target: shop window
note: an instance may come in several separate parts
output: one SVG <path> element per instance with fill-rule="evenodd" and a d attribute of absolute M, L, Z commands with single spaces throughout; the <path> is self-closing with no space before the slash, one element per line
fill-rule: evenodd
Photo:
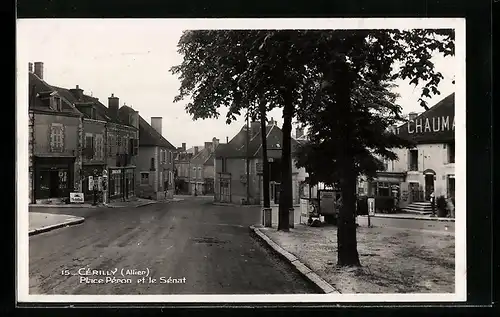
<path fill-rule="evenodd" d="M 412 171 L 418 171 L 418 150 L 416 149 L 411 149 L 413 150 L 409 150 L 409 170 Z"/>
<path fill-rule="evenodd" d="M 390 184 L 386 182 L 377 182 L 376 185 L 376 196 L 388 197 L 391 196 L 391 191 Z"/>
<path fill-rule="evenodd" d="M 455 163 L 455 143 L 449 143 L 447 147 L 447 151 L 448 163 Z"/>

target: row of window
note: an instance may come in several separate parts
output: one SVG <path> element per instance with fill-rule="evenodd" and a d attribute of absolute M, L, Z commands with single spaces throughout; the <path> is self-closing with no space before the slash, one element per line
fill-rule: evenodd
<path fill-rule="evenodd" d="M 158 175 L 160 176 L 159 183 L 160 188 L 166 189 L 165 188 L 165 184 L 167 188 L 171 188 L 174 181 L 173 173 L 170 171 L 163 172 L 163 171 Z M 141 172 L 140 183 L 143 185 L 148 185 L 150 180 L 149 176 L 149 172 Z"/>
<path fill-rule="evenodd" d="M 173 152 L 165 150 L 166 149 L 161 149 L 160 152 L 160 164 L 171 164 L 173 161 Z"/>
<path fill-rule="evenodd" d="M 408 151 L 408 170 L 411 171 L 418 171 L 419 169 L 419 154 L 420 154 L 418 149 L 412 149 Z M 446 163 L 455 163 L 455 146 L 454 142 L 449 144 L 444 145 L 447 151 Z M 384 161 L 384 168 L 386 171 L 389 170 L 389 163 L 388 161 Z"/>

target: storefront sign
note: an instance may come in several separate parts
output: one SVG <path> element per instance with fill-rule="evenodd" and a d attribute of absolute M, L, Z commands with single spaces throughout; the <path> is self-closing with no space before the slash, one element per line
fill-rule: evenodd
<path fill-rule="evenodd" d="M 70 193 L 70 203 L 84 203 L 84 194 L 82 193 L 81 193 L 74 192 Z"/>
<path fill-rule="evenodd" d="M 374 215 L 375 213 L 375 198 L 369 198 L 367 199 L 368 207 L 368 211 L 369 215 Z"/>
<path fill-rule="evenodd" d="M 407 130 L 408 134 L 421 133 L 427 133 L 444 132 L 452 130 L 455 130 L 455 120 L 454 116 L 448 116 L 442 116 L 423 118 L 418 118 L 414 120 L 410 120 L 407 125 Z"/>
<path fill-rule="evenodd" d="M 93 190 L 94 186 L 94 181 L 93 176 L 89 176 L 88 179 L 88 190 L 91 191 Z"/>
<path fill-rule="evenodd" d="M 121 174 L 121 170 L 119 169 L 115 169 L 117 170 L 113 170 L 112 169 L 111 174 Z"/>

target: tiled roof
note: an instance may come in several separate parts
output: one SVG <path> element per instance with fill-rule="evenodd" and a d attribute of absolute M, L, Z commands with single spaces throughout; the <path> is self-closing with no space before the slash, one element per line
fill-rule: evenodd
<path fill-rule="evenodd" d="M 443 99 L 426 111 L 417 116 L 414 120 L 420 120 L 421 118 L 425 130 L 425 121 L 428 117 L 430 124 L 432 130 L 433 126 L 432 118 L 436 118 L 436 127 L 440 125 L 437 121 L 437 118 L 449 117 L 449 129 L 445 131 L 431 132 L 417 133 L 408 133 L 408 123 L 406 123 L 397 128 L 399 137 L 409 139 L 418 144 L 429 143 L 434 143 L 449 142 L 454 140 L 454 131 L 452 128 L 454 118 L 455 98 L 455 94 L 453 93 Z M 413 122 L 411 129 L 415 130 L 415 125 Z"/>
<path fill-rule="evenodd" d="M 39 110 L 51 112 L 58 113 L 59 111 L 54 110 L 49 107 L 46 101 L 36 96 L 40 95 L 41 96 L 49 94 L 51 92 L 57 92 L 61 98 L 62 104 L 62 112 L 77 115 L 82 115 L 72 104 L 72 102 L 65 93 L 62 93 L 54 87 L 48 84 L 33 73 L 29 71 L 29 110 Z"/>
<path fill-rule="evenodd" d="M 246 143 L 247 133 L 245 125 L 227 144 L 220 144 L 215 153 L 216 157 L 247 157 L 247 148 Z M 281 150 L 283 134 L 281 129 L 276 125 L 266 125 L 267 150 Z M 261 129 L 251 138 L 248 147 L 248 153 L 250 157 L 260 157 L 262 154 Z M 297 145 L 297 141 L 293 138 L 291 139 L 292 149 Z"/>
<path fill-rule="evenodd" d="M 198 154 L 192 157 L 191 161 L 194 165 L 195 164 L 213 165 L 213 163 L 214 154 L 210 149 L 204 148 L 202 149 L 202 150 L 198 152 Z"/>

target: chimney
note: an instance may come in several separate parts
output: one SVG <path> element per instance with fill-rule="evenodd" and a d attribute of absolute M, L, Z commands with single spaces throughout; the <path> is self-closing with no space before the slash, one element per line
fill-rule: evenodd
<path fill-rule="evenodd" d="M 229 143 L 229 140 L 227 135 L 226 138 L 226 143 Z"/>
<path fill-rule="evenodd" d="M 29 73 L 33 73 L 33 63 L 29 62 L 29 66 L 28 64 L 29 68 Z"/>
<path fill-rule="evenodd" d="M 194 149 L 194 155 L 197 155 L 199 151 L 199 147 L 197 146 L 195 146 Z"/>
<path fill-rule="evenodd" d="M 184 151 L 185 153 L 186 149 L 186 143 L 182 143 L 182 151 Z"/>
<path fill-rule="evenodd" d="M 79 85 L 76 85 L 76 88 L 72 89 L 70 89 L 70 91 L 77 100 L 82 100 L 83 98 L 83 90 L 79 88 Z"/>
<path fill-rule="evenodd" d="M 276 122 L 273 118 L 272 116 L 269 121 L 269 125 L 272 126 L 276 125 Z"/>
<path fill-rule="evenodd" d="M 298 127 L 296 129 L 296 137 L 297 139 L 300 138 L 304 135 L 304 128 Z"/>
<path fill-rule="evenodd" d="M 151 125 L 161 136 L 162 134 L 162 117 L 151 117 Z"/>
<path fill-rule="evenodd" d="M 108 101 L 109 113 L 112 120 L 117 121 L 119 116 L 119 98 L 114 96 L 114 94 L 112 94 L 111 97 L 108 97 Z"/>
<path fill-rule="evenodd" d="M 214 149 L 218 147 L 219 143 L 219 139 L 218 139 L 214 137 L 212 140 L 213 148 Z"/>
<path fill-rule="evenodd" d="M 212 142 L 205 142 L 204 147 L 206 149 L 210 152 L 212 152 L 212 146 L 213 146 Z"/>
<path fill-rule="evenodd" d="M 43 80 L 43 62 L 35 62 L 34 65 L 34 72 L 39 78 Z"/>
<path fill-rule="evenodd" d="M 260 128 L 260 122 L 258 121 L 252 121 L 250 125 L 250 137 L 254 137 L 258 132 L 259 134 Z"/>
<path fill-rule="evenodd" d="M 130 125 L 138 129 L 139 127 L 139 112 L 137 111 L 132 110 L 131 114 L 130 112 L 129 123 Z"/>
<path fill-rule="evenodd" d="M 418 113 L 414 112 L 410 112 L 409 115 L 409 121 L 411 121 L 415 119 L 418 115 Z"/>

